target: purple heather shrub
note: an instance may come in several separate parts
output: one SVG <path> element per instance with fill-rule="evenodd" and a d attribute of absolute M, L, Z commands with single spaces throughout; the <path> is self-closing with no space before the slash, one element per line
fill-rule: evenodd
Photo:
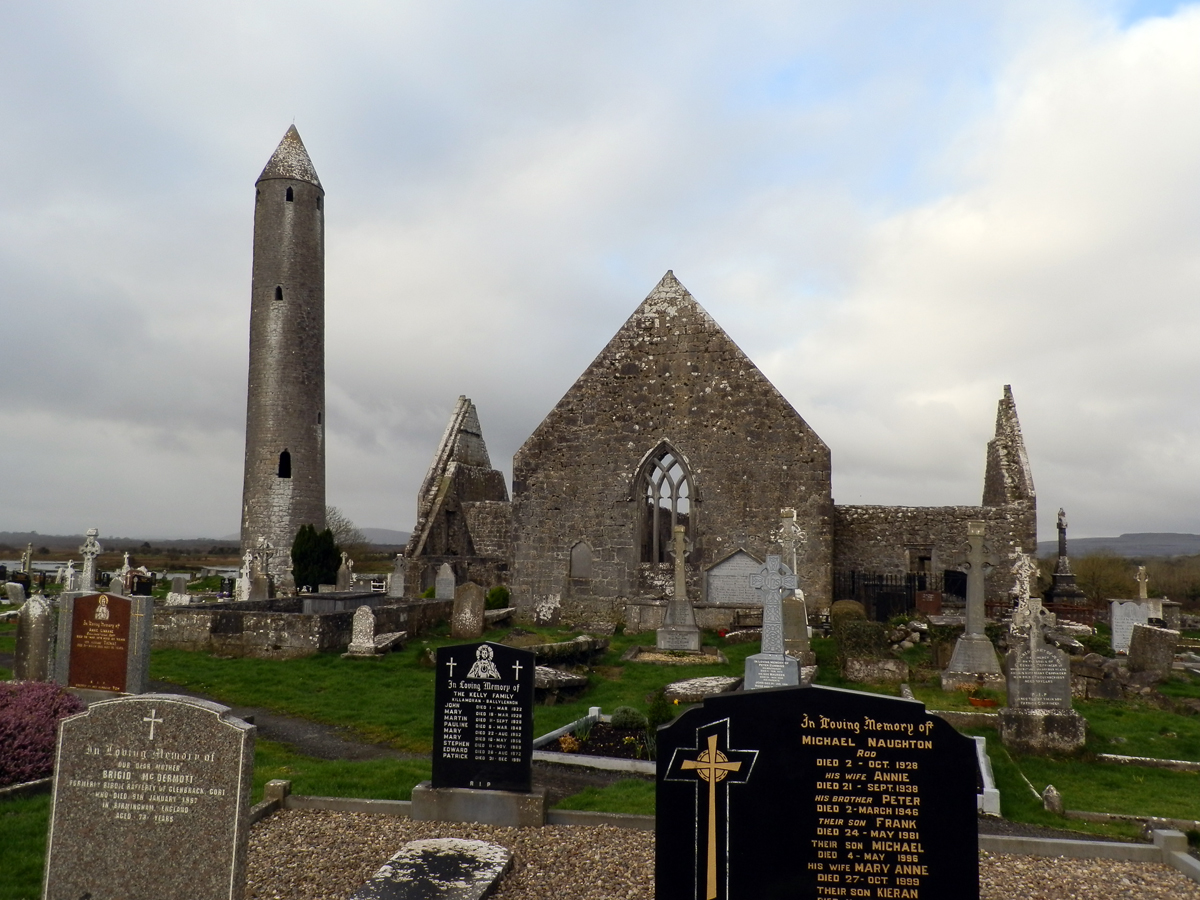
<path fill-rule="evenodd" d="M 62 718 L 84 710 L 85 704 L 56 684 L 27 681 L 23 682 L 0 682 L 0 787 L 36 780 L 53 774 L 58 723 Z"/>

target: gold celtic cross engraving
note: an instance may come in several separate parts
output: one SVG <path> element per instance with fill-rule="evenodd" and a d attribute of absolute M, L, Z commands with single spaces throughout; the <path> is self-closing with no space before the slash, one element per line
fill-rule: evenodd
<path fill-rule="evenodd" d="M 743 781 L 750 772 L 742 772 L 743 762 L 729 759 L 725 753 L 718 749 L 718 734 L 709 734 L 706 739 L 706 748 L 700 751 L 696 759 L 685 759 L 681 761 L 680 770 L 693 772 L 708 785 L 707 796 L 706 885 L 705 900 L 715 900 L 718 896 L 718 874 L 717 853 L 718 839 L 717 816 L 717 784 L 733 773 L 741 773 Z"/>

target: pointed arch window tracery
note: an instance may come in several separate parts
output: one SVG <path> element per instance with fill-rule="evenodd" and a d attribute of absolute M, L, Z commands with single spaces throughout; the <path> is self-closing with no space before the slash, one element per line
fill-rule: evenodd
<path fill-rule="evenodd" d="M 695 505 L 698 501 L 691 469 L 684 457 L 668 442 L 663 441 L 643 462 L 635 480 L 634 496 L 637 503 L 638 529 L 638 541 L 641 563 L 663 563 L 672 561 L 673 533 L 676 525 L 684 526 L 689 541 L 694 541 L 695 517 Z"/>

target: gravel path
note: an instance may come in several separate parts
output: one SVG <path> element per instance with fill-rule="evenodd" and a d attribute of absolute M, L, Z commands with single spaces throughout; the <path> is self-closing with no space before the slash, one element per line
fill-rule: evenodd
<path fill-rule="evenodd" d="M 487 840 L 507 847 L 515 852 L 515 865 L 494 896 L 498 900 L 653 900 L 654 833 L 602 827 L 550 826 L 536 830 L 421 822 L 385 816 L 314 811 L 282 811 L 269 817 L 251 829 L 247 900 L 337 900 L 348 897 L 407 841 L 435 837 L 455 837 Z M 1105 860 L 1069 860 L 981 853 L 982 900 L 1200 900 L 1200 885 L 1170 867 Z"/>

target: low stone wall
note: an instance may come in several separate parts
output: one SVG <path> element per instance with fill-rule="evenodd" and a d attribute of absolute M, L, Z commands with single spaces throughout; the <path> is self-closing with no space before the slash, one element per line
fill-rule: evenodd
<path fill-rule="evenodd" d="M 748 606 L 744 604 L 723 604 L 700 601 L 693 603 L 697 624 L 703 630 L 714 631 L 721 628 L 730 628 L 739 627 L 736 618 L 757 612 L 761 613 L 761 606 Z M 625 606 L 625 629 L 627 633 L 641 633 L 658 629 L 662 624 L 668 603 L 664 600 L 629 600 Z"/>
<path fill-rule="evenodd" d="M 294 598 L 278 598 L 266 601 L 215 604 L 202 607 L 156 607 L 154 614 L 153 647 L 208 652 L 221 657 L 247 657 L 271 659 L 301 658 L 321 651 L 344 648 L 350 643 L 353 611 L 304 615 L 300 610 L 302 601 Z M 437 622 L 450 619 L 453 601 L 418 599 L 375 607 L 377 632 L 407 631 L 412 637 Z"/>

